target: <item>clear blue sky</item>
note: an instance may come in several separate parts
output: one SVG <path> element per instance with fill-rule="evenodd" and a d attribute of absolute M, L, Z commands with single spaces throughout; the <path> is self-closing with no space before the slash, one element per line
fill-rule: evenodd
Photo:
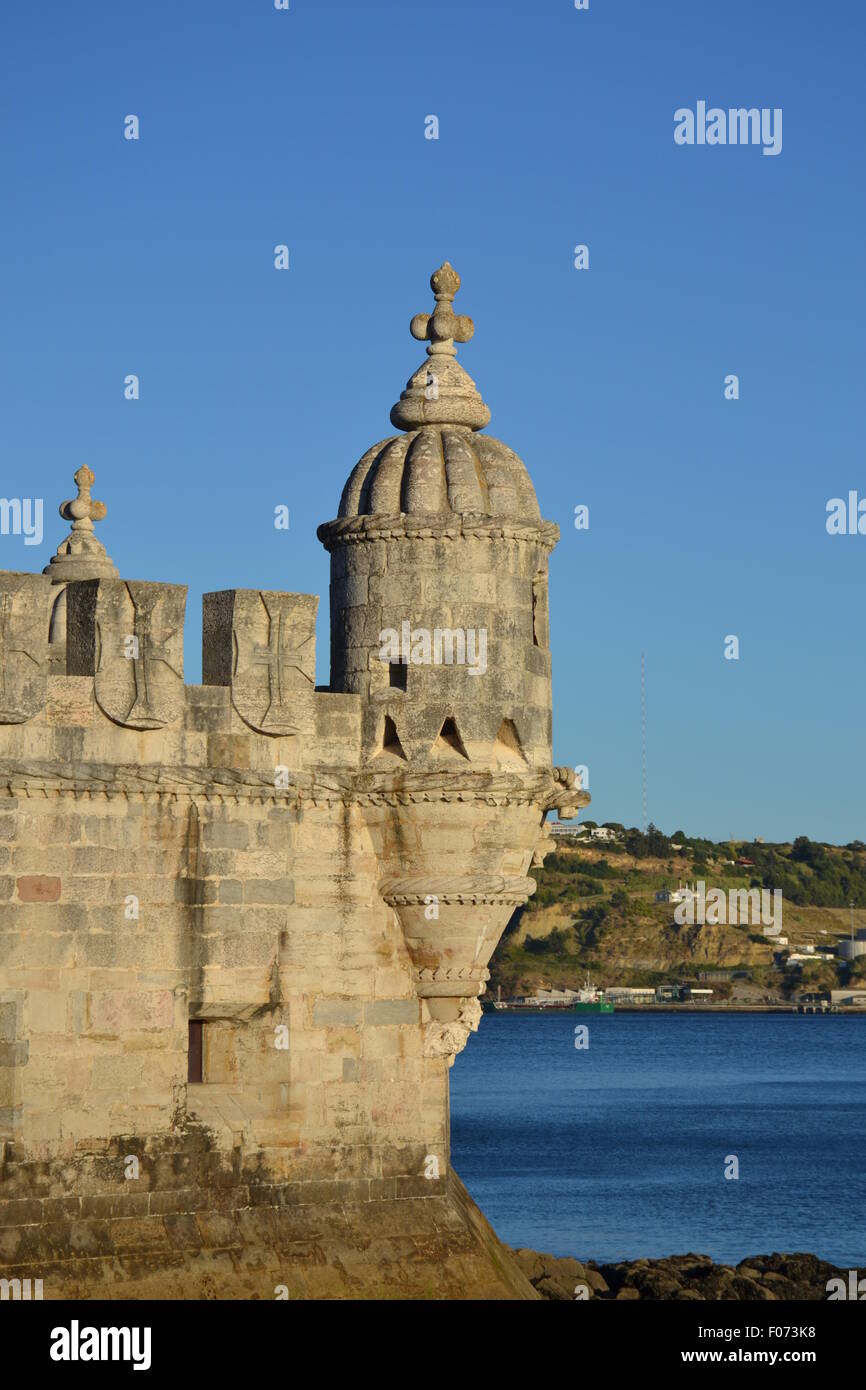
<path fill-rule="evenodd" d="M 66 529 L 55 512 L 81 462 L 91 464 L 110 514 L 99 530 L 122 575 L 189 584 L 186 679 L 200 679 L 200 593 L 238 585 L 320 593 L 319 681 L 327 681 L 327 559 L 314 527 L 335 515 L 343 480 L 366 447 L 391 432 L 387 412 L 424 353 L 407 333 L 410 315 L 433 307 L 427 277 L 447 257 L 464 277 L 458 307 L 477 323 L 461 357 L 493 411 L 490 429 L 527 461 L 545 515 L 563 528 L 551 577 L 556 762 L 589 765 L 594 818 L 641 822 L 639 653 L 647 652 L 649 817 L 666 829 L 715 836 L 866 838 L 863 594 L 866 536 L 828 537 L 826 500 L 866 486 L 864 460 L 863 71 L 866 7 L 861 0 L 593 0 L 585 13 L 568 0 L 443 0 L 436 4 L 295 0 L 281 13 L 267 0 L 152 0 L 142 5 L 18 1 L 0 19 L 3 326 L 0 374 L 4 495 L 45 497 L 46 537 L 41 549 L 0 537 L 1 567 L 41 569 Z M 673 111 L 697 104 L 783 108 L 783 153 L 765 158 L 759 148 L 675 146 Z M 141 401 L 123 401 L 125 374 L 141 376 Z M 590 245 L 590 271 L 573 270 L 574 244 Z M 741 400 L 724 401 L 725 374 L 740 375 Z M 291 270 L 273 269 L 275 244 L 290 246 Z M 289 533 L 272 528 L 277 503 L 291 508 Z M 590 505 L 590 531 L 573 530 L 577 503 Z M 125 115 L 140 116 L 141 140 L 123 139 Z M 725 635 L 739 635 L 740 661 L 723 660 Z M 424 139 L 426 115 L 439 116 L 440 140 Z"/>

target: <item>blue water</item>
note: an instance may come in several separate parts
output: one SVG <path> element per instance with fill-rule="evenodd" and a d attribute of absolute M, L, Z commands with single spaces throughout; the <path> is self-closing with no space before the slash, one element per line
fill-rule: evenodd
<path fill-rule="evenodd" d="M 732 1264 L 753 1253 L 808 1251 L 846 1268 L 866 1268 L 866 1017 L 689 1013 L 600 1017 L 486 1014 L 451 1071 L 452 1164 L 502 1239 L 513 1245 L 604 1262 L 695 1251 Z M 589 1025 L 589 1049 L 574 1049 L 574 1027 Z M 727 1155 L 739 1158 L 739 1179 L 723 1177 Z"/>

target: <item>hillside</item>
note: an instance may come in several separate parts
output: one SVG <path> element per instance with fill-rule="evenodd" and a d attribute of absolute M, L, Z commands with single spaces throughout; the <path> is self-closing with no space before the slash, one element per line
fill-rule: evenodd
<path fill-rule="evenodd" d="M 817 844 L 801 836 L 791 844 L 715 843 L 677 833 L 669 838 L 651 826 L 646 834 L 616 826 L 612 843 L 559 841 L 541 869 L 532 870 L 539 888 L 528 904 L 515 913 L 492 960 L 488 995 L 501 988 L 503 996 L 532 992 L 538 987 L 578 986 L 588 971 L 598 985 L 654 985 L 696 978 L 697 971 L 718 968 L 747 972 L 748 978 L 732 986 L 741 996 L 793 998 L 798 992 L 833 988 L 866 978 L 866 957 L 851 966 L 822 959 L 799 970 L 774 968 L 774 954 L 781 948 L 762 935 L 760 923 L 744 925 L 678 924 L 673 904 L 655 902 L 655 892 L 701 881 L 724 891 L 754 887 L 782 891 L 782 936 L 788 938 L 788 952 L 833 945 L 850 934 L 852 900 L 855 930 L 866 927 L 866 846 L 857 841 L 845 847 Z M 730 996 L 732 985 L 713 981 L 716 998 Z"/>

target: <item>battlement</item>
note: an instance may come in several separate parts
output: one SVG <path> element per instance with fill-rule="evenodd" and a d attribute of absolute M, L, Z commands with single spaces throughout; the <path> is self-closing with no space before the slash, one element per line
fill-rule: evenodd
<path fill-rule="evenodd" d="M 65 634 L 57 624 L 58 584 L 46 575 L 0 572 L 0 753 L 4 757 L 68 758 L 74 747 L 77 761 L 176 765 L 250 770 L 274 782 L 276 767 L 298 770 L 314 763 L 354 768 L 360 758 L 360 701 L 355 697 L 315 689 L 315 596 L 236 589 L 203 596 L 203 684 L 186 686 L 183 681 L 185 586 L 109 578 L 72 580 L 62 589 Z M 60 649 L 65 675 L 58 674 Z"/>

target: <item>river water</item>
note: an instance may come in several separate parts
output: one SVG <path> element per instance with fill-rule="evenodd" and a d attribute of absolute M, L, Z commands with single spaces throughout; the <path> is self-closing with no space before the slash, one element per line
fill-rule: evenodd
<path fill-rule="evenodd" d="M 751 1254 L 804 1251 L 866 1274 L 866 1015 L 624 1014 L 594 1018 L 558 1013 L 547 1015 L 486 1014 L 451 1071 L 452 1164 L 502 1239 L 509 1244 L 604 1262 L 695 1251 L 732 1264 Z M 588 1026 L 588 1048 L 575 1049 L 575 1026 Z"/>

